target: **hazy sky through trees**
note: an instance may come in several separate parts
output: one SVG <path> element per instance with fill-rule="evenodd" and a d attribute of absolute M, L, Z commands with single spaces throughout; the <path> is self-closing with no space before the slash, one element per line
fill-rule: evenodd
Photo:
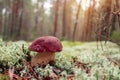
<path fill-rule="evenodd" d="M 53 5 L 52 4 L 51 5 L 49 1 L 45 1 L 44 4 L 45 13 L 49 15 L 50 13 L 50 9 Z M 38 4 L 37 0 L 32 0 L 33 5 L 35 5 L 37 2 Z M 41 6 L 41 3 L 39 2 L 39 6 Z"/>

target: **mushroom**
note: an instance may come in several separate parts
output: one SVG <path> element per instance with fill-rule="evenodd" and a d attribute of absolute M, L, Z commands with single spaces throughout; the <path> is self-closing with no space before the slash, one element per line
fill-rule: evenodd
<path fill-rule="evenodd" d="M 35 39 L 29 47 L 30 52 L 31 51 L 34 51 L 38 53 L 31 59 L 31 66 L 35 66 L 39 64 L 42 65 L 47 65 L 50 61 L 54 61 L 55 57 L 55 52 L 59 52 L 62 51 L 62 45 L 59 39 L 55 37 L 51 36 L 46 36 L 42 37 Z"/>

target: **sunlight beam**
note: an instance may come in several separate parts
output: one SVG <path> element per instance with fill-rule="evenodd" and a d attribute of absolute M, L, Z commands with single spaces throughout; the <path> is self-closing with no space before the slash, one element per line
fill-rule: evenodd
<path fill-rule="evenodd" d="M 79 5 L 80 0 L 76 0 L 76 1 Z"/>
<path fill-rule="evenodd" d="M 76 1 L 78 5 L 80 1 L 81 1 L 81 5 L 83 10 L 85 10 L 90 6 L 91 2 L 91 0 L 82 0 L 83 1 L 80 0 L 76 0 Z"/>

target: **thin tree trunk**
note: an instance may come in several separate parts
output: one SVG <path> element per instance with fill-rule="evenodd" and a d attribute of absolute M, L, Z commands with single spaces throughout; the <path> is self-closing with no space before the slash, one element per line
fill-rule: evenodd
<path fill-rule="evenodd" d="M 17 31 L 18 31 L 16 36 L 18 40 L 19 39 L 21 38 L 21 32 L 23 20 L 23 15 L 24 11 L 23 13 L 24 6 L 24 2 L 25 1 L 21 0 L 20 9 L 19 13 L 19 17 L 18 20 L 19 18 L 18 23 L 18 27 Z"/>
<path fill-rule="evenodd" d="M 73 35 L 72 36 L 74 42 L 76 31 L 76 30 L 78 22 L 80 10 L 81 8 L 81 4 L 82 0 L 80 0 L 78 7 L 77 14 L 76 12 L 76 17 L 73 30 Z"/>
<path fill-rule="evenodd" d="M 118 0 L 116 0 L 116 9 L 119 10 L 118 16 L 118 20 L 119 26 L 120 28 L 120 9 L 119 11 L 120 7 L 120 1 Z"/>
<path fill-rule="evenodd" d="M 38 27 L 39 23 L 39 19 L 38 21 L 39 17 L 39 10 L 38 12 L 39 8 L 39 2 L 36 3 L 36 8 L 37 10 L 35 14 L 35 25 L 34 29 L 35 31 L 34 32 L 36 37 L 36 34 L 38 34 L 38 29 L 39 25 Z"/>
<path fill-rule="evenodd" d="M 85 27 L 82 27 L 82 29 L 81 34 L 82 34 L 79 39 L 82 41 L 90 41 L 92 39 L 91 34 L 92 36 L 93 27 L 92 22 L 92 18 L 95 11 L 94 9 L 95 7 L 95 0 L 90 0 L 94 3 L 92 4 L 89 3 L 89 5 L 88 9 L 85 10 L 84 17 L 83 26 Z M 86 3 L 87 3 L 87 2 L 86 1 Z"/>
<path fill-rule="evenodd" d="M 2 24 L 3 22 L 2 29 L 3 27 L 2 32 L 3 40 L 7 40 L 10 39 L 10 35 L 9 37 L 10 33 L 10 25 L 9 27 L 11 20 L 11 13 L 10 12 L 11 8 L 11 4 L 10 6 L 11 2 L 10 0 L 5 0 L 4 2 L 3 0 L 4 9 L 6 10 L 3 17 L 3 21 Z"/>
<path fill-rule="evenodd" d="M 0 2 L 0 36 L 1 38 L 2 30 L 2 12 L 3 6 L 3 2 Z"/>
<path fill-rule="evenodd" d="M 67 12 L 66 25 L 66 32 L 65 30 L 66 34 L 66 39 L 73 40 L 71 39 L 72 35 L 71 37 L 72 32 L 71 27 L 73 27 L 72 24 L 72 12 L 71 5 L 68 5 L 67 8 Z"/>
<path fill-rule="evenodd" d="M 63 23 L 62 21 L 63 25 L 63 29 L 62 27 L 63 34 L 62 32 L 62 37 L 65 37 L 66 29 L 66 0 L 64 0 L 63 9 Z"/>
<path fill-rule="evenodd" d="M 58 22 L 58 17 L 59 5 L 59 0 L 56 0 L 55 5 L 55 13 L 54 26 L 54 34 L 52 35 L 57 36 L 57 32 Z"/>
<path fill-rule="evenodd" d="M 23 11 L 23 0 L 16 0 L 14 1 L 13 2 L 12 13 L 12 17 L 11 22 L 12 20 L 11 25 L 11 34 L 12 40 L 19 40 L 20 39 L 20 35 L 22 23 Z"/>
<path fill-rule="evenodd" d="M 42 18 L 40 22 L 40 27 L 39 31 L 41 32 L 41 36 L 45 35 L 44 34 L 44 1 L 41 6 L 41 11 L 42 9 L 41 14 L 41 16 Z"/>

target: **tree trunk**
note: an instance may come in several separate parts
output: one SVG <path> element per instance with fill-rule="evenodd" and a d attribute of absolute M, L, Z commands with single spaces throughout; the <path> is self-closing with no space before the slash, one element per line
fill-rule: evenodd
<path fill-rule="evenodd" d="M 120 0 L 115 0 L 116 2 L 116 7 L 115 7 L 117 12 L 118 9 L 119 11 L 119 13 L 117 16 L 118 17 L 119 29 L 120 27 L 120 10 L 119 10 L 120 8 Z"/>
<path fill-rule="evenodd" d="M 10 0 L 6 0 L 2 2 L 4 3 L 3 4 L 5 11 L 4 15 L 2 19 L 3 19 L 2 22 L 2 34 L 3 40 L 7 40 L 10 39 L 10 35 L 9 37 L 10 33 L 10 25 L 9 27 L 11 20 L 11 11 L 10 13 L 11 9 L 11 4 L 10 6 L 11 2 Z"/>
<path fill-rule="evenodd" d="M 19 14 L 18 17 L 18 21 L 17 25 L 18 27 L 16 29 L 17 32 L 15 38 L 16 36 L 16 40 L 17 40 L 21 39 L 21 31 L 23 20 L 23 15 L 24 3 L 23 2 L 25 1 L 21 0 L 22 1 L 18 3 L 20 3 L 20 8 L 18 14 Z"/>
<path fill-rule="evenodd" d="M 84 9 L 84 17 L 82 21 L 80 22 L 84 21 L 83 22 L 82 26 L 84 26 L 79 29 L 80 30 L 81 30 L 80 34 L 82 35 L 79 36 L 79 40 L 82 41 L 90 41 L 92 39 L 91 35 L 92 37 L 93 25 L 92 20 L 94 12 L 95 12 L 94 7 L 95 9 L 95 0 L 90 0 L 94 3 L 92 4 L 88 3 L 89 5 L 88 9 L 87 7 L 85 11 Z M 87 3 L 87 2 L 86 1 L 86 3 Z"/>
<path fill-rule="evenodd" d="M 76 16 L 75 23 L 74 24 L 73 35 L 72 36 L 74 42 L 75 39 L 76 31 L 78 22 L 80 10 L 81 8 L 81 2 L 83 0 L 80 0 L 80 2 L 79 2 L 77 11 Z"/>
<path fill-rule="evenodd" d="M 0 5 L 0 36 L 1 38 L 2 30 L 2 14 L 3 6 L 3 2 L 1 0 Z"/>
<path fill-rule="evenodd" d="M 63 21 L 62 19 L 63 23 L 62 21 L 63 24 L 62 33 L 63 31 L 62 36 L 63 37 L 65 38 L 66 28 L 66 0 L 64 0 L 63 7 Z"/>
<path fill-rule="evenodd" d="M 54 34 L 52 35 L 57 36 L 57 32 L 58 22 L 58 17 L 59 5 L 59 0 L 56 0 L 55 5 L 55 10 L 54 23 Z"/>
<path fill-rule="evenodd" d="M 11 34 L 12 40 L 19 40 L 20 39 L 20 35 L 22 23 L 23 11 L 23 0 L 14 0 L 13 3 L 12 12 L 12 16 L 11 29 Z"/>

